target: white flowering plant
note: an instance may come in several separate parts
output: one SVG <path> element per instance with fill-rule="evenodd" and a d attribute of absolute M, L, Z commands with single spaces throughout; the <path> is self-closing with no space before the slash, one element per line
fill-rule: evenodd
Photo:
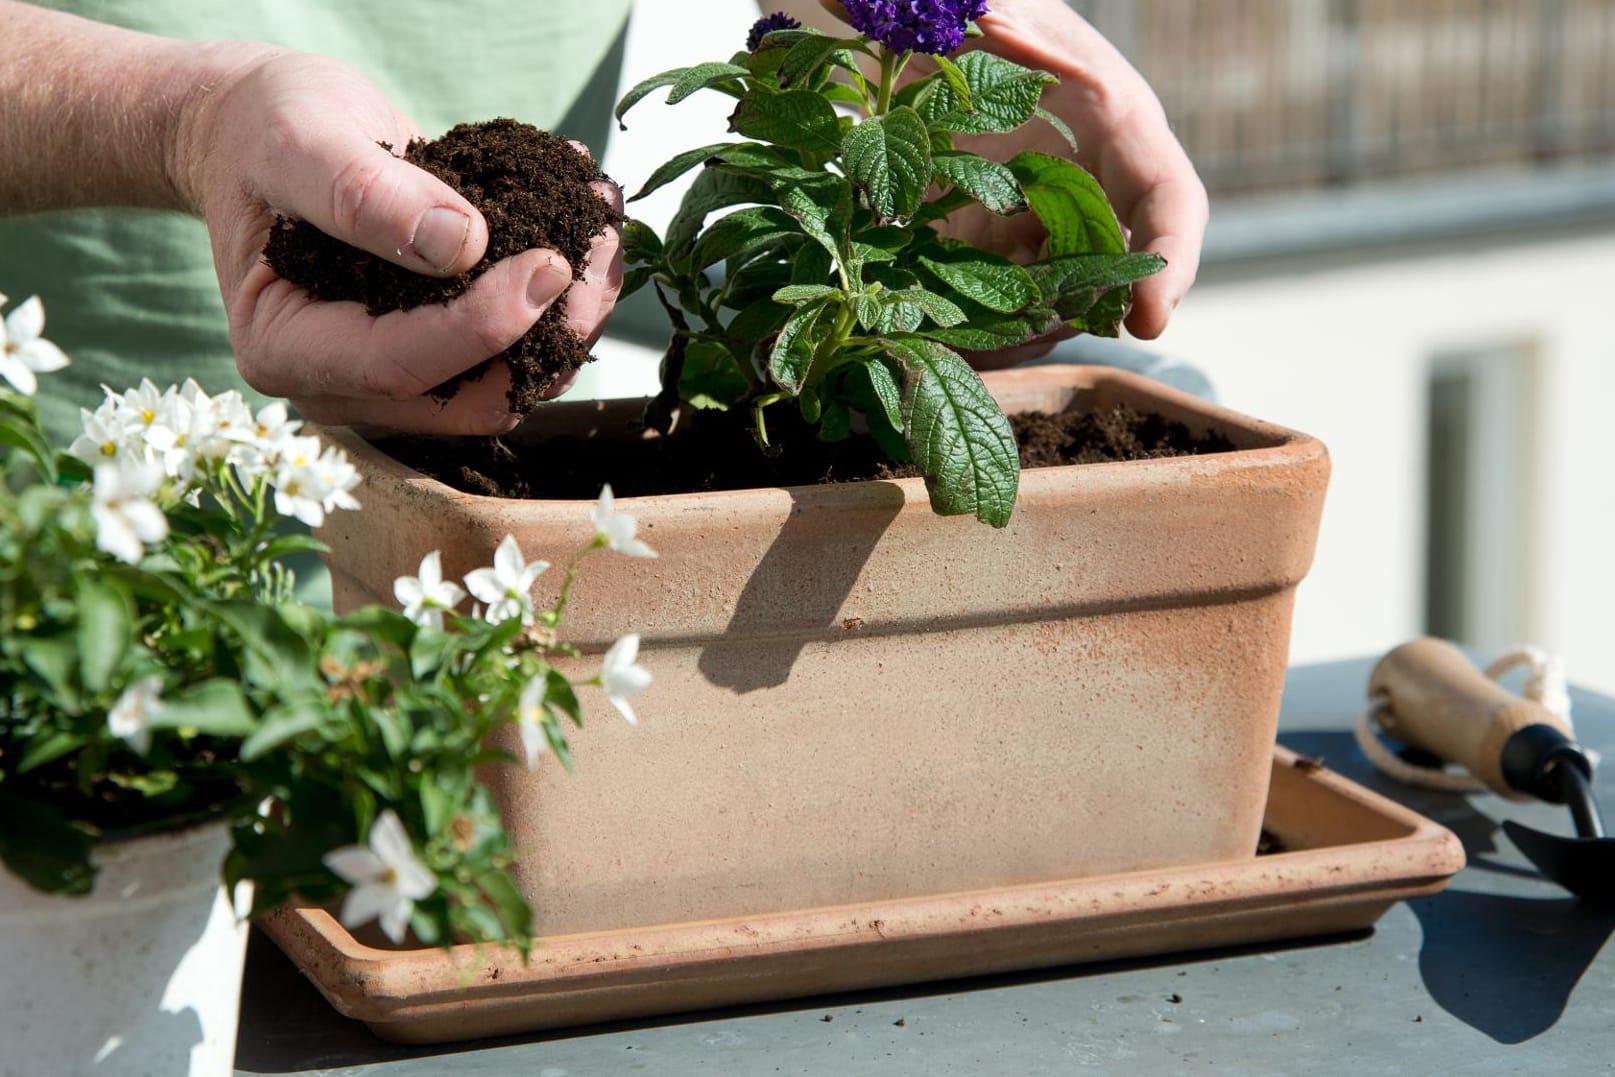
<path fill-rule="evenodd" d="M 631 634 L 616 643 L 595 676 L 576 682 L 561 671 L 580 664 L 556 633 L 579 563 L 596 550 L 653 558 L 606 488 L 594 510 L 595 540 L 572 557 L 554 606 L 536 609 L 531 591 L 547 563 L 531 559 L 507 536 L 490 565 L 447 581 L 436 550 L 395 587 L 402 609 L 369 607 L 336 617 L 298 601 L 286 557 L 322 546 L 283 525 L 287 516 L 317 527 L 329 513 L 357 509 L 357 476 L 342 451 L 303 434 L 282 403 L 254 411 L 237 392 L 210 396 L 193 382 L 161 391 L 148 380 L 83 414 L 83 431 L 65 452 L 48 444 L 34 400 L 38 376 L 66 365 L 67 358 L 43 338 L 44 307 L 30 298 L 0 324 L 0 861 L 11 872 L 44 891 L 81 895 L 93 888 L 98 843 L 220 819 L 229 820 L 233 841 L 221 878 L 255 883 L 254 913 L 292 899 L 342 901 L 341 918 L 351 927 L 375 919 L 396 943 L 410 930 L 425 945 L 488 939 L 530 944 L 531 909 L 508 875 L 512 846 L 477 769 L 496 761 L 537 768 L 551 755 L 571 769 L 566 727 L 583 722 L 581 690 L 596 685 L 628 722 L 637 720 L 628 698 L 650 683 Z M 519 731 L 520 757 L 489 746 L 490 734 L 509 723 Z"/>

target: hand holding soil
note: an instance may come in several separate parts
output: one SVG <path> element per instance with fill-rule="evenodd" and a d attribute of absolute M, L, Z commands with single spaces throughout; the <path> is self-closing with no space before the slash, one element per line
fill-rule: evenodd
<path fill-rule="evenodd" d="M 565 253 L 532 245 L 490 246 L 486 217 L 443 179 L 396 156 L 422 136 L 364 76 L 333 60 L 245 45 L 240 64 L 198 105 L 181 142 L 189 198 L 207 220 L 239 369 L 249 384 L 267 394 L 286 396 L 309 418 L 324 423 L 366 423 L 423 432 L 492 434 L 511 429 L 532 399 L 561 392 L 570 384 L 570 370 L 525 386 L 517 407 L 505 363 L 495 364 L 451 395 L 431 392 L 520 342 L 553 304 L 560 337 L 592 342 L 603 328 L 620 284 L 615 228 L 621 196 L 586 157 L 562 143 L 566 158 L 545 162 L 594 184 L 599 221 Z M 271 269 L 262 255 L 279 217 L 366 253 L 358 285 L 312 294 Z M 438 293 L 409 292 L 400 303 L 378 300 L 365 285 L 390 275 L 438 288 Z"/>

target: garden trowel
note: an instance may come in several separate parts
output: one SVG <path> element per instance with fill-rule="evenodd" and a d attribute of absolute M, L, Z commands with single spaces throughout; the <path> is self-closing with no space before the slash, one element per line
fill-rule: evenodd
<path fill-rule="evenodd" d="M 1381 659 L 1370 676 L 1369 694 L 1386 702 L 1378 719 L 1389 735 L 1407 747 L 1423 749 L 1464 767 L 1498 794 L 1514 799 L 1534 798 L 1570 806 L 1577 838 L 1561 837 L 1505 820 L 1504 831 L 1543 874 L 1587 901 L 1615 902 L 1615 838 L 1607 837 L 1591 786 L 1592 764 L 1565 720 L 1538 703 L 1515 695 L 1479 671 L 1454 644 L 1427 637 L 1401 645 Z"/>

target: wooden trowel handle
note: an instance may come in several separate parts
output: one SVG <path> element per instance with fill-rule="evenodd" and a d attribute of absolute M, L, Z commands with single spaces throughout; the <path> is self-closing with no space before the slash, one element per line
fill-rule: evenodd
<path fill-rule="evenodd" d="M 1519 800 L 1523 793 L 1507 784 L 1500 765 L 1504 745 L 1517 730 L 1535 724 L 1548 724 L 1570 738 L 1572 731 L 1565 721 L 1537 702 L 1520 697 L 1484 675 L 1453 643 L 1426 637 L 1399 646 L 1380 660 L 1369 678 L 1370 696 L 1387 698 L 1390 705 L 1380 712 L 1380 721 L 1387 733 L 1402 744 L 1423 749 L 1463 766 L 1497 793 Z"/>

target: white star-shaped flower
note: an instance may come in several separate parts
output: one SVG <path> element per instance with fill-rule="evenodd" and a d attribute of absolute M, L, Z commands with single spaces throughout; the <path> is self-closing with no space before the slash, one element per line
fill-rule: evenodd
<path fill-rule="evenodd" d="M 531 624 L 535 618 L 530 590 L 537 577 L 550 566 L 544 560 L 526 561 L 514 536 L 507 534 L 496 549 L 492 568 L 478 568 L 466 575 L 464 581 L 466 588 L 475 599 L 488 605 L 483 617 L 491 623 L 500 623 L 512 617 L 520 616 L 524 624 Z"/>
<path fill-rule="evenodd" d="M 168 522 L 163 512 L 151 499 L 162 481 L 162 469 L 155 464 L 120 460 L 99 464 L 95 467 L 91 511 L 96 528 L 96 544 L 98 548 L 129 564 L 139 563 L 144 554 L 144 545 L 162 540 L 168 533 Z"/>
<path fill-rule="evenodd" d="M 529 769 L 535 768 L 540 758 L 548 753 L 550 749 L 544 726 L 543 702 L 546 692 L 545 677 L 537 676 L 528 681 L 519 695 L 517 713 L 517 728 Z"/>
<path fill-rule="evenodd" d="M 357 509 L 358 503 L 349 492 L 360 483 L 360 477 L 343 451 L 334 446 L 322 447 L 318 438 L 295 436 L 276 443 L 277 467 L 274 480 L 276 509 L 283 515 L 293 516 L 312 528 L 321 526 L 327 513 L 336 509 Z"/>
<path fill-rule="evenodd" d="M 57 346 L 41 336 L 45 322 L 44 308 L 38 297 L 34 296 L 23 302 L 0 322 L 0 375 L 22 395 L 33 396 L 37 389 L 37 373 L 55 372 L 69 365 L 69 360 Z M 4 305 L 6 297 L 0 294 L 0 305 Z"/>
<path fill-rule="evenodd" d="M 591 512 L 591 517 L 598 536 L 603 539 L 609 548 L 624 555 L 643 558 L 656 558 L 656 552 L 636 537 L 637 521 L 631 514 L 614 511 L 614 500 L 611 488 L 608 483 L 602 489 L 598 502 Z"/>
<path fill-rule="evenodd" d="M 636 663 L 640 639 L 639 634 L 628 634 L 616 641 L 605 655 L 599 681 L 606 693 L 607 698 L 630 724 L 637 724 L 637 717 L 627 698 L 645 688 L 653 681 L 650 672 Z"/>
<path fill-rule="evenodd" d="M 455 582 L 443 580 L 440 552 L 435 550 L 424 556 L 420 564 L 417 577 L 400 577 L 395 580 L 394 591 L 395 597 L 403 607 L 404 615 L 418 624 L 442 628 L 444 612 L 454 609 L 466 595 Z"/>
<path fill-rule="evenodd" d="M 394 811 L 388 808 L 373 822 L 367 845 L 350 845 L 330 851 L 321 859 L 330 870 L 354 888 L 346 895 L 340 915 L 341 923 L 351 928 L 379 918 L 383 931 L 394 944 L 402 943 L 415 903 L 431 895 L 437 888 L 437 878 L 415 855 L 408 835 Z"/>
<path fill-rule="evenodd" d="M 144 756 L 149 751 L 151 739 L 150 724 L 163 707 L 159 695 L 162 679 L 159 675 L 151 675 L 128 686 L 108 712 L 107 725 L 109 732 L 125 741 L 131 749 Z"/>

